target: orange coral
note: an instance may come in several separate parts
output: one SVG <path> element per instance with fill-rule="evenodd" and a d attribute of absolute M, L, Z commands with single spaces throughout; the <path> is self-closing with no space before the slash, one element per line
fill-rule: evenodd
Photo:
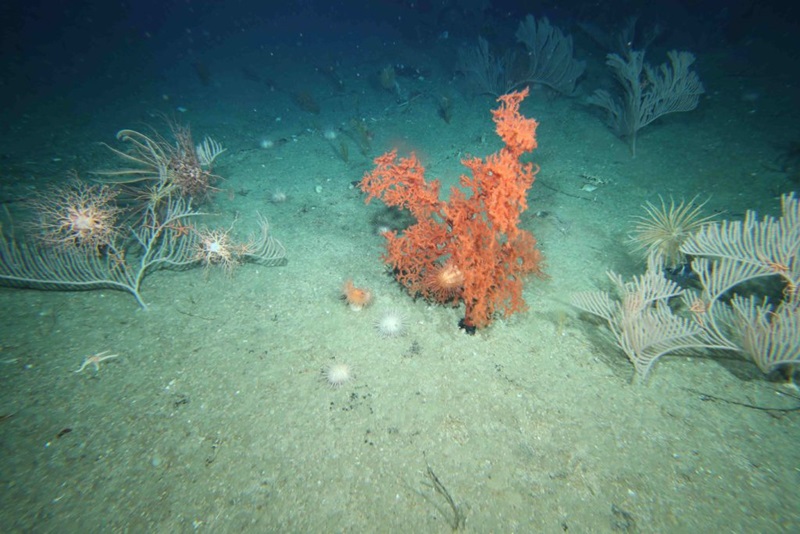
<path fill-rule="evenodd" d="M 470 170 L 470 175 L 461 175 L 460 184 L 472 193 L 468 195 L 462 189 L 452 188 L 448 203 L 439 199 L 440 182 L 425 180 L 423 167 L 414 155 L 397 160 L 396 150 L 375 159 L 376 168 L 362 179 L 359 186 L 367 194 L 366 203 L 378 197 L 387 205 L 409 211 L 417 222 L 399 234 L 393 230 L 385 234 L 387 251 L 383 259 L 392 269 L 397 279 L 412 294 L 440 302 L 458 299 L 464 302 L 466 309 L 462 325 L 469 330 L 488 326 L 498 312 L 505 316 L 527 309 L 522 296 L 523 276 L 530 273 L 541 274 L 542 258 L 532 234 L 519 228 L 519 217 L 527 207 L 526 195 L 539 168 L 519 161 L 520 156 L 537 148 L 535 133 L 538 123 L 519 114 L 519 105 L 529 92 L 525 90 L 499 97 L 500 106 L 492 112 L 497 132 L 506 144 L 500 151 L 483 159 L 469 158 L 461 163 Z"/>

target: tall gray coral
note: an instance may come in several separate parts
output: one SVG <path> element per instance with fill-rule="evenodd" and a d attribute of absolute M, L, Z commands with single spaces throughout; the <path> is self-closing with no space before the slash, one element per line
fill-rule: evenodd
<path fill-rule="evenodd" d="M 520 24 L 515 34 L 517 41 L 525 46 L 527 54 L 527 69 L 524 74 L 524 78 L 520 83 L 535 83 L 545 85 L 563 94 L 570 95 L 574 92 L 577 81 L 582 75 L 585 69 L 585 62 L 574 59 L 573 41 L 571 36 L 566 34 L 556 27 L 551 25 L 547 18 L 542 18 L 537 21 L 532 15 L 528 15 Z"/>
<path fill-rule="evenodd" d="M 518 42 L 525 46 L 525 58 L 518 61 L 519 57 L 514 50 L 508 50 L 499 55 L 492 52 L 486 39 L 479 37 L 477 47 L 460 49 L 456 70 L 463 73 L 473 82 L 480 92 L 497 96 L 504 94 L 521 86 L 531 84 L 540 84 L 566 95 L 574 93 L 576 83 L 585 70 L 585 62 L 574 59 L 574 50 L 572 37 L 550 23 L 546 17 L 538 20 L 529 14 L 519 25 L 515 35 Z"/>
<path fill-rule="evenodd" d="M 637 132 L 658 118 L 669 113 L 689 111 L 696 108 L 704 88 L 696 73 L 690 69 L 695 60 L 695 56 L 689 52 L 669 51 L 668 56 L 669 62 L 654 68 L 644 62 L 644 51 L 631 50 L 624 58 L 617 54 L 608 54 L 606 63 L 613 71 L 621 91 L 616 96 L 600 88 L 589 99 L 589 103 L 604 108 L 608 113 L 608 123 L 617 135 L 627 139 L 632 153 L 635 158 Z"/>

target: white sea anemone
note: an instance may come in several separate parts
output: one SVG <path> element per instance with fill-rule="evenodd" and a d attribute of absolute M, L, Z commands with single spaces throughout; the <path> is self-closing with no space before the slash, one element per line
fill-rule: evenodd
<path fill-rule="evenodd" d="M 381 336 L 386 337 L 396 337 L 401 336 L 405 333 L 406 325 L 406 320 L 405 315 L 400 311 L 393 308 L 382 313 L 380 317 L 375 321 L 374 326 Z"/>
<path fill-rule="evenodd" d="M 350 366 L 343 363 L 332 363 L 322 369 L 322 378 L 331 388 L 339 388 L 354 379 L 354 375 Z"/>

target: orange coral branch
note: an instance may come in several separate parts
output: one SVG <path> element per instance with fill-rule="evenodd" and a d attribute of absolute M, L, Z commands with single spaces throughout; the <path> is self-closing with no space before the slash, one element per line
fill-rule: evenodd
<path fill-rule="evenodd" d="M 386 205 L 408 210 L 418 219 L 425 218 L 440 208 L 442 203 L 439 199 L 440 183 L 436 180 L 429 183 L 424 180 L 424 168 L 413 153 L 407 158 L 402 158 L 396 163 L 397 153 L 395 149 L 373 160 L 377 167 L 373 172 L 365 175 L 360 184 L 360 188 L 367 193 L 366 204 L 374 198 L 381 198 Z"/>
<path fill-rule="evenodd" d="M 516 158 L 524 153 L 533 151 L 538 146 L 535 136 L 535 132 L 538 122 L 533 119 L 529 119 L 519 114 L 519 105 L 529 93 L 527 86 L 523 91 L 515 92 L 499 97 L 500 107 L 492 111 L 493 119 L 496 124 L 496 131 L 503 140 L 507 148 Z"/>
<path fill-rule="evenodd" d="M 461 161 L 471 174 L 461 176 L 460 184 L 472 194 L 466 195 L 462 189 L 452 188 L 449 202 L 439 200 L 439 181 L 425 181 L 424 168 L 414 155 L 398 160 L 396 150 L 375 159 L 376 168 L 362 179 L 360 186 L 367 195 L 366 202 L 379 197 L 385 204 L 409 211 L 417 222 L 398 235 L 395 231 L 387 233 L 387 250 L 383 260 L 391 266 L 397 279 L 412 294 L 441 302 L 455 300 L 464 302 L 466 309 L 463 325 L 470 329 L 486 327 L 498 313 L 506 316 L 527 309 L 522 294 L 524 276 L 531 273 L 541 274 L 542 258 L 533 235 L 519 228 L 519 217 L 527 207 L 526 195 L 539 168 L 530 163 L 522 164 L 518 158 L 537 147 L 535 135 L 537 122 L 520 114 L 519 105 L 529 92 L 525 90 L 499 97 L 500 106 L 492 112 L 498 135 L 503 139 L 505 147 L 483 159 L 472 158 Z"/>

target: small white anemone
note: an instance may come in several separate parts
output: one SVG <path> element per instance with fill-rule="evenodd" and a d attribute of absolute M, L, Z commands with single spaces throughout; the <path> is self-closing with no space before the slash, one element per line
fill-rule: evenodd
<path fill-rule="evenodd" d="M 338 388 L 346 384 L 354 379 L 354 374 L 351 367 L 349 365 L 342 363 L 331 363 L 322 369 L 322 379 L 332 388 Z"/>
<path fill-rule="evenodd" d="M 389 309 L 391 310 L 384 311 L 379 318 L 375 321 L 374 325 L 376 329 L 382 337 L 398 337 L 404 335 L 406 328 L 406 317 L 402 311 L 395 309 Z"/>

